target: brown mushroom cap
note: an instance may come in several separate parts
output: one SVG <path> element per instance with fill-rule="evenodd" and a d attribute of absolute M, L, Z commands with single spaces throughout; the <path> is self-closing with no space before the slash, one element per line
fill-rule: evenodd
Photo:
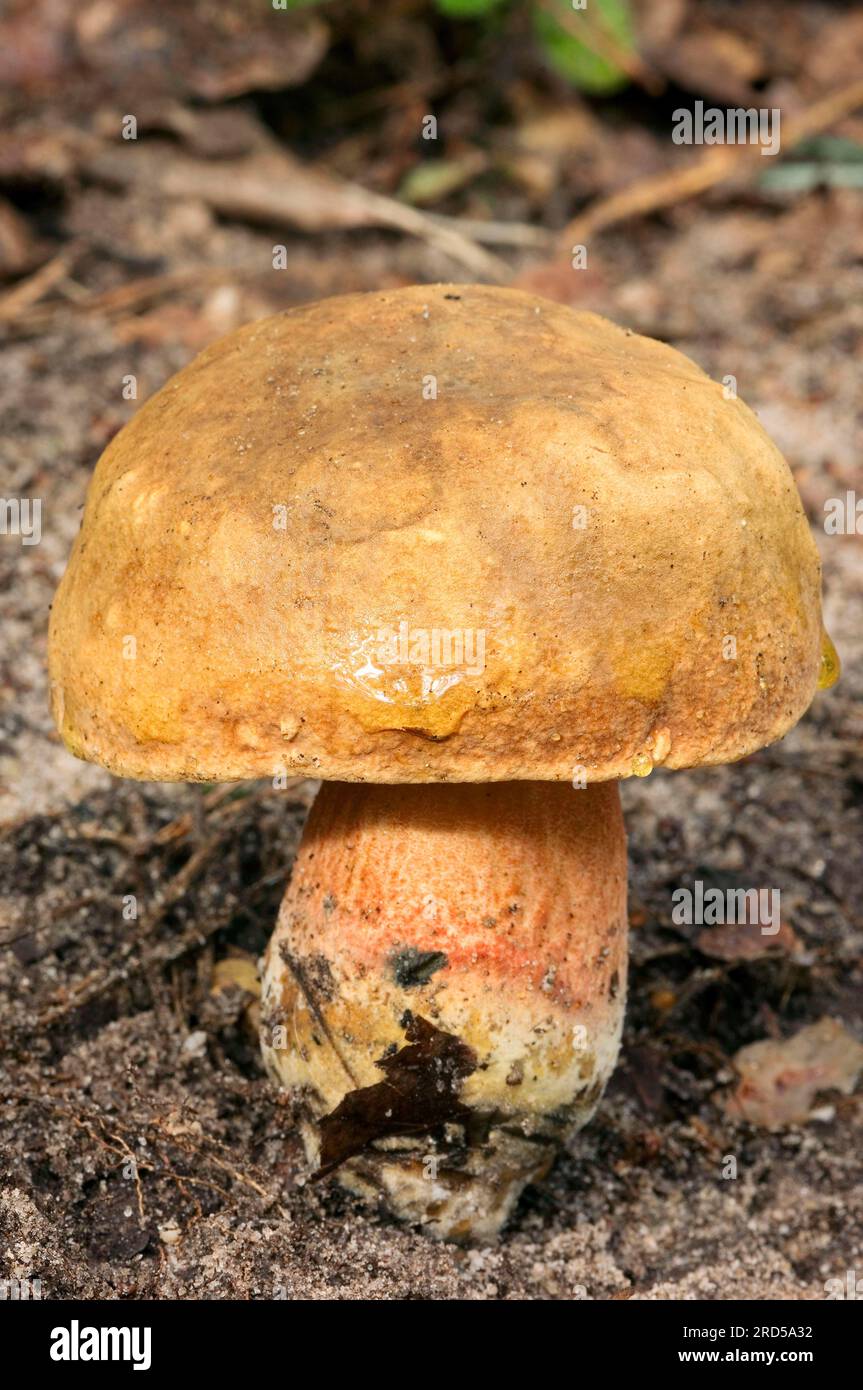
<path fill-rule="evenodd" d="M 587 314 L 516 291 L 476 286 L 427 286 L 328 299 L 249 325 L 209 348 L 143 406 L 102 455 L 89 491 L 84 520 L 51 617 L 50 660 L 55 717 L 70 750 L 124 775 L 155 779 L 222 780 L 300 770 L 324 778 L 378 782 L 568 780 L 579 767 L 588 781 L 738 758 L 785 734 L 805 710 L 816 687 L 821 648 L 819 562 L 791 473 L 751 411 L 677 351 Z"/>

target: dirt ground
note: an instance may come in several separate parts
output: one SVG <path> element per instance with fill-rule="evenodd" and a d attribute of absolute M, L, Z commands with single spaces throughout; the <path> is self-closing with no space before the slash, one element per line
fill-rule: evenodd
<path fill-rule="evenodd" d="M 798 116 L 863 73 L 863 22 L 853 6 L 684 4 L 643 6 L 649 74 L 608 98 L 587 97 L 545 72 L 514 31 L 480 38 L 414 4 L 329 6 L 298 14 L 281 49 L 266 29 L 237 40 L 187 6 L 189 28 L 140 0 L 107 6 L 15 5 L 0 20 L 0 73 L 9 83 L 0 102 L 0 330 L 2 495 L 43 499 L 40 544 L 0 537 L 0 1278 L 41 1278 L 45 1297 L 389 1299 L 820 1299 L 829 1280 L 863 1268 L 863 1092 L 816 1056 L 807 1116 L 789 1124 L 731 1106 L 749 1043 L 789 1039 L 824 1017 L 841 1023 L 840 1049 L 863 1039 L 863 765 L 861 761 L 863 535 L 825 532 L 825 501 L 862 490 L 863 186 L 863 97 L 777 162 L 770 181 L 742 161 L 694 200 L 677 193 L 647 212 L 586 226 L 587 269 L 574 271 L 557 238 L 568 219 L 605 204 L 622 189 L 702 158 L 670 143 L 669 111 L 696 98 L 778 105 Z M 825 621 L 843 660 L 843 675 L 784 741 L 732 767 L 653 776 L 622 785 L 629 837 L 632 964 L 622 1062 L 597 1115 L 541 1188 L 530 1188 L 498 1244 L 471 1249 L 438 1245 L 308 1175 L 289 1105 L 263 1076 L 244 970 L 260 956 L 274 922 L 315 784 L 197 787 L 123 782 L 66 754 L 50 724 L 45 667 L 47 618 L 96 458 L 135 408 L 206 343 L 248 320 L 324 294 L 477 277 L 518 284 L 674 343 L 718 380 L 730 375 L 791 463 L 824 563 Z M 696 877 L 719 884 L 770 884 L 782 889 L 783 934 L 766 955 L 672 922 L 671 889 Z M 415 133 L 426 110 L 440 111 L 444 159 L 416 236 L 358 212 L 346 185 L 398 202 L 424 157 Z M 168 30 L 162 62 L 134 60 L 146 23 Z M 454 248 L 440 231 L 486 221 L 505 228 Z M 117 120 L 135 110 L 144 138 L 118 158 Z M 227 171 L 239 160 L 258 182 L 242 203 Z M 138 921 L 123 920 L 124 897 L 142 904 Z M 137 378 L 137 400 L 122 396 L 128 375 Z"/>

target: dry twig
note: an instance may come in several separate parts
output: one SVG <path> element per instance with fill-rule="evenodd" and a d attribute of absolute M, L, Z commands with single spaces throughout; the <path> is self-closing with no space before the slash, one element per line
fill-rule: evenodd
<path fill-rule="evenodd" d="M 758 145 L 723 145 L 712 149 L 697 162 L 686 167 L 639 180 L 606 198 L 600 199 L 573 219 L 561 233 L 560 244 L 568 250 L 573 245 L 583 244 L 598 232 L 636 217 L 647 215 L 678 204 L 709 190 L 722 182 L 745 175 L 751 180 L 763 165 Z M 778 158 L 804 141 L 824 131 L 863 105 L 863 79 L 822 98 L 787 123 Z"/>
<path fill-rule="evenodd" d="M 126 187 L 145 179 L 149 189 L 169 198 L 198 199 L 220 214 L 271 225 L 288 225 L 312 232 L 324 229 L 356 229 L 375 226 L 392 228 L 421 238 L 479 277 L 494 280 L 509 277 L 509 265 L 483 249 L 454 222 L 446 223 L 415 208 L 319 170 L 308 168 L 284 151 L 268 152 L 249 160 L 215 162 L 175 156 L 168 160 L 158 154 L 103 151 L 90 159 L 84 169 L 93 180 Z"/>

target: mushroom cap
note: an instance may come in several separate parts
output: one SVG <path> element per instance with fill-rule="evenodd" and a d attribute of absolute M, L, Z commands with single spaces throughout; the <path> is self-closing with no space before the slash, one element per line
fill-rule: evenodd
<path fill-rule="evenodd" d="M 382 782 L 611 779 L 651 770 L 732 761 L 783 735 L 805 711 L 816 687 L 822 642 L 819 560 L 789 467 L 748 408 L 671 347 L 525 292 L 483 286 L 442 285 L 330 298 L 249 325 L 209 347 L 142 407 L 101 456 L 89 490 L 84 519 L 51 616 L 50 659 L 54 716 L 69 749 L 122 775 L 159 780 L 227 780 L 293 771 L 330 779 Z"/>

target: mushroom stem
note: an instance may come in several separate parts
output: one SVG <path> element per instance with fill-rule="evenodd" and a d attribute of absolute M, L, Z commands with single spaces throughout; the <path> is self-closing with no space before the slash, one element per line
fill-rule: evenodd
<path fill-rule="evenodd" d="M 262 1049 L 271 1074 L 300 1097 L 306 1153 L 321 1175 L 335 1170 L 345 1187 L 379 1198 L 396 1214 L 450 1240 L 491 1236 L 504 1224 L 525 1184 L 547 1172 L 559 1144 L 590 1119 L 616 1061 L 623 1018 L 626 966 L 626 845 L 617 784 L 603 783 L 580 790 L 556 783 L 516 782 L 492 784 L 368 785 L 324 783 L 316 800 L 267 955 L 263 997 Z"/>

